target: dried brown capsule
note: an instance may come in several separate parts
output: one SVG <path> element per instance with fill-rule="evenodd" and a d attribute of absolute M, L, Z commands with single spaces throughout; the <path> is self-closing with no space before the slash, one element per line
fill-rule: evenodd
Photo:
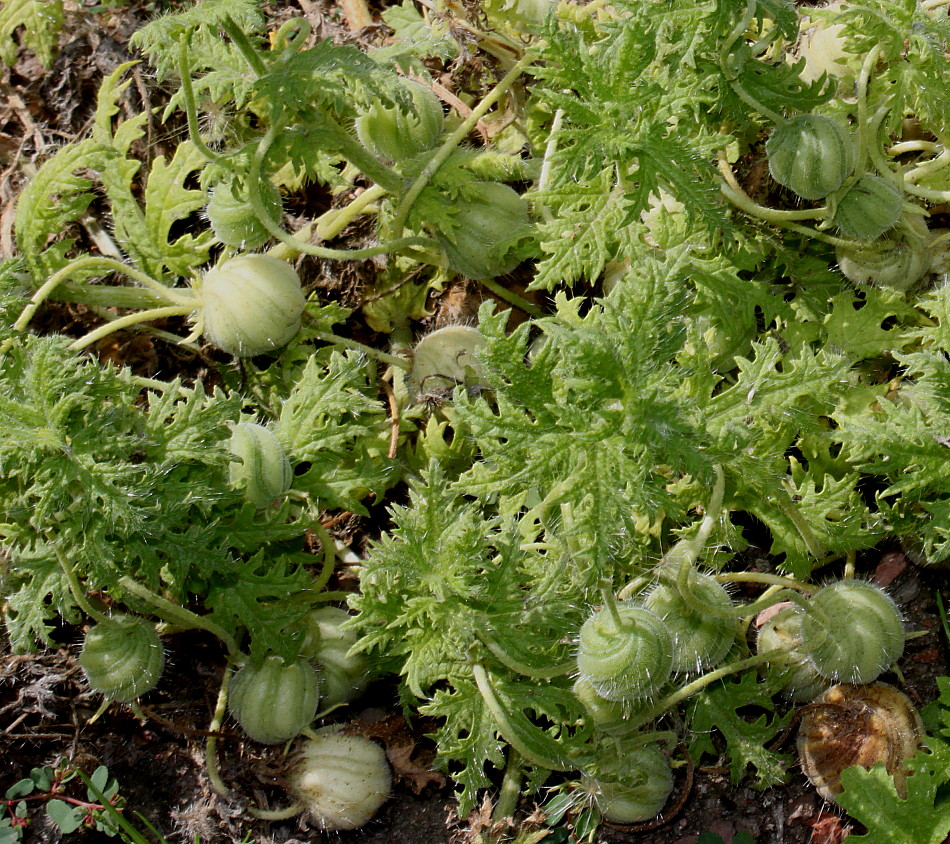
<path fill-rule="evenodd" d="M 854 765 L 869 769 L 881 762 L 892 777 L 898 794 L 905 798 L 905 784 L 908 772 L 905 762 L 917 752 L 923 730 L 920 716 L 908 698 L 894 687 L 879 682 L 865 685 L 839 684 L 832 687 L 804 709 L 797 743 L 800 763 L 809 780 L 826 800 L 833 802 L 842 789 L 840 777 L 842 771 Z"/>

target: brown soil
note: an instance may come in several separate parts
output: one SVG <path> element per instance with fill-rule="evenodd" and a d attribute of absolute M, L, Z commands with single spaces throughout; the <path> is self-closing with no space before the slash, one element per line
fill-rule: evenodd
<path fill-rule="evenodd" d="M 279 784 L 288 762 L 281 749 L 265 748 L 243 740 L 232 723 L 226 723 L 217 748 L 222 778 L 233 789 L 234 799 L 224 800 L 212 790 L 204 766 L 205 734 L 213 710 L 223 661 L 216 643 L 191 633 L 167 641 L 169 667 L 158 689 L 143 698 L 144 722 L 124 707 L 114 705 L 93 721 L 99 702 L 85 689 L 76 659 L 81 630 L 64 627 L 57 635 L 62 647 L 35 654 L 14 655 L 0 648 L 0 791 L 29 774 L 32 769 L 66 760 L 88 772 L 103 763 L 117 780 L 130 818 L 141 828 L 133 813 L 139 813 L 171 842 L 308 842 L 360 842 L 364 844 L 431 844 L 475 842 L 486 827 L 479 813 L 462 823 L 454 817 L 451 787 L 431 769 L 432 751 L 424 735 L 432 728 L 422 720 L 404 721 L 393 684 L 378 683 L 336 721 L 384 743 L 396 773 L 393 797 L 368 827 L 349 833 L 323 833 L 302 819 L 272 823 L 255 821 L 244 810 L 249 805 L 277 809 L 286 799 Z M 128 58 L 127 38 L 154 13 L 144 0 L 93 14 L 73 3 L 56 64 L 46 71 L 27 50 L 0 78 L 0 256 L 13 254 L 12 228 L 15 197 L 37 164 L 63 143 L 80 136 L 87 127 L 100 79 Z M 819 797 L 796 768 L 789 771 L 788 785 L 763 792 L 731 783 L 725 765 L 701 765 L 676 814 L 642 829 L 602 828 L 598 840 L 607 844 L 692 844 L 702 832 L 718 832 L 727 843 L 738 832 L 747 832 L 760 844 L 836 844 L 855 826 Z M 911 628 L 925 634 L 910 641 L 901 665 L 903 680 L 888 676 L 921 705 L 936 698 L 936 677 L 950 672 L 947 641 L 941 629 L 934 596 L 947 582 L 942 574 L 909 566 L 900 554 L 878 552 L 863 559 L 863 567 L 889 582 Z M 147 373 L 205 366 L 209 362 L 163 350 L 133 341 L 102 351 Z M 374 28 L 352 34 L 334 3 L 299 0 L 299 4 L 273 4 L 275 14 L 306 13 L 320 35 L 339 35 L 351 40 L 379 37 Z M 129 114 L 157 105 L 162 95 L 150 86 L 145 68 L 137 68 L 127 96 Z M 461 285 L 446 292 L 438 304 L 441 315 L 475 312 L 478 303 L 471 290 Z M 52 844 L 62 837 L 41 811 L 32 811 L 26 842 Z M 65 331 L 81 330 L 83 310 L 62 307 L 48 312 L 44 323 Z M 66 837 L 79 844 L 110 840 L 90 829 Z M 334 282 L 342 298 L 352 297 L 359 284 L 341 277 Z M 163 152 L 162 140 L 152 127 L 150 154 Z M 782 738 L 782 751 L 794 753 L 794 730 Z M 347 524 L 348 531 L 368 532 L 372 525 Z M 84 790 L 72 783 L 66 795 L 80 796 Z"/>

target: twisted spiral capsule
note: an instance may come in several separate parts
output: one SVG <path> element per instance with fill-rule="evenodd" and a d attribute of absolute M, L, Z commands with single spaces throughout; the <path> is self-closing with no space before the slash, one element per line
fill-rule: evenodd
<path fill-rule="evenodd" d="M 681 674 L 702 671 L 716 666 L 726 657 L 736 638 L 736 621 L 728 615 L 734 604 L 727 591 L 710 575 L 691 571 L 688 578 L 689 600 L 681 594 L 675 583 L 659 583 L 643 603 L 666 623 L 673 635 L 674 647 L 673 670 Z"/>
<path fill-rule="evenodd" d="M 157 683 L 163 671 L 165 659 L 161 641 L 153 625 L 143 618 L 125 615 L 118 615 L 94 625 L 86 634 L 79 657 L 79 662 L 91 688 L 111 700 L 125 703 L 133 700 L 153 688 Z"/>
<path fill-rule="evenodd" d="M 822 587 L 808 600 L 813 612 L 805 611 L 800 628 L 801 651 L 807 655 L 820 674 L 836 682 L 871 683 L 902 655 L 905 639 L 903 624 L 898 607 L 883 589 L 869 582 L 846 578 Z"/>
<path fill-rule="evenodd" d="M 652 611 L 634 603 L 620 603 L 614 608 L 608 607 L 594 613 L 581 627 L 577 660 L 579 676 L 590 683 L 600 696 L 609 700 L 638 700 L 654 697 L 670 677 L 673 669 L 674 642 L 673 637 L 664 621 Z"/>

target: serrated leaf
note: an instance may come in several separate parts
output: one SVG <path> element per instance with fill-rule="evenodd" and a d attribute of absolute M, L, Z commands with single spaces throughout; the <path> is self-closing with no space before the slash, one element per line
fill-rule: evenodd
<path fill-rule="evenodd" d="M 170 240 L 173 225 L 201 209 L 208 202 L 205 193 L 201 190 L 185 187 L 186 182 L 193 180 L 208 160 L 190 141 L 180 143 L 169 163 L 160 155 L 152 163 L 144 193 L 145 201 L 144 222 L 149 241 L 149 266 L 154 274 L 159 274 L 163 265 L 176 275 L 184 277 L 189 275 L 195 267 L 207 262 L 212 236 L 209 229 L 196 235 L 187 233 Z"/>
<path fill-rule="evenodd" d="M 270 651 L 289 659 L 296 658 L 297 644 L 288 637 L 284 630 L 305 615 L 310 608 L 309 603 L 288 601 L 290 596 L 304 592 L 312 582 L 312 576 L 299 565 L 290 565 L 283 559 L 265 559 L 262 551 L 245 561 L 234 560 L 228 568 L 219 571 L 207 590 L 206 605 L 212 610 L 211 619 L 227 630 L 246 629 L 251 637 L 252 657 L 257 657 Z"/>
<path fill-rule="evenodd" d="M 845 810 L 868 829 L 867 834 L 851 836 L 855 842 L 870 844 L 905 844 L 909 841 L 919 844 L 941 844 L 950 832 L 950 804 L 942 793 L 950 779 L 950 748 L 942 742 L 934 741 L 907 762 L 912 772 L 906 781 L 906 798 L 898 794 L 892 777 L 880 763 L 869 770 L 859 767 L 852 767 L 842 772 L 841 779 L 844 790 L 835 799 Z"/>
<path fill-rule="evenodd" d="M 765 746 L 782 731 L 792 717 L 791 713 L 781 716 L 776 713 L 772 695 L 775 690 L 761 682 L 755 671 L 749 671 L 737 679 L 722 681 L 697 694 L 690 703 L 688 719 L 692 738 L 689 747 L 692 758 L 697 762 L 703 754 L 719 755 L 712 741 L 713 731 L 717 730 L 725 738 L 732 782 L 737 783 L 750 773 L 754 774 L 756 787 L 765 788 L 785 782 L 789 757 L 769 751 Z M 750 706 L 764 709 L 765 713 L 753 718 L 743 717 L 739 710 Z"/>
<path fill-rule="evenodd" d="M 68 238 L 51 247 L 47 244 L 54 238 L 59 239 L 86 210 L 94 198 L 92 179 L 79 173 L 99 170 L 106 166 L 112 155 L 111 149 L 90 138 L 63 147 L 44 163 L 20 195 L 17 205 L 14 226 L 18 250 L 27 263 L 37 287 L 65 263 L 63 256 L 73 240 Z"/>
<path fill-rule="evenodd" d="M 423 75 L 429 72 L 422 60 L 429 58 L 452 59 L 458 55 L 460 48 L 458 42 L 453 38 L 449 27 L 436 19 L 425 20 L 412 0 L 404 0 L 403 4 L 390 6 L 382 11 L 381 16 L 385 23 L 395 31 L 388 45 L 373 49 L 367 55 L 381 64 L 392 64 L 404 71 Z"/>
<path fill-rule="evenodd" d="M 0 4 L 0 59 L 8 66 L 13 65 L 16 60 L 18 51 L 15 36 L 17 29 L 22 26 L 22 37 L 24 45 L 35 51 L 41 63 L 47 68 L 51 66 L 58 41 L 58 37 L 64 23 L 64 9 L 62 0 L 3 0 Z"/>

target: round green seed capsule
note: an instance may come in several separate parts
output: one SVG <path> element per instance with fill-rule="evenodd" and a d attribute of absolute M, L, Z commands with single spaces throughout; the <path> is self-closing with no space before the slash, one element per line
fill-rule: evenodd
<path fill-rule="evenodd" d="M 145 619 L 133 616 L 117 615 L 95 625 L 86 634 L 79 658 L 79 662 L 91 688 L 108 699 L 124 702 L 129 702 L 155 687 L 162 673 L 165 660 L 161 641 L 153 625 Z"/>
<path fill-rule="evenodd" d="M 577 660 L 579 676 L 588 682 L 604 698 L 614 701 L 650 698 L 656 695 L 672 674 L 674 647 L 673 636 L 665 623 L 653 611 L 632 603 L 620 603 L 616 608 L 620 618 L 619 628 L 610 607 L 593 614 L 581 627 Z"/>

